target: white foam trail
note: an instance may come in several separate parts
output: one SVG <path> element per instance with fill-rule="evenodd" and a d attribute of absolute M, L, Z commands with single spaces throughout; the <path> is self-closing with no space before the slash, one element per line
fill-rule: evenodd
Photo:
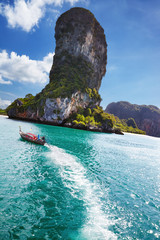
<path fill-rule="evenodd" d="M 104 240 L 111 239 L 117 239 L 114 233 L 108 230 L 108 226 L 113 225 L 113 221 L 111 222 L 104 213 L 101 208 L 102 204 L 100 200 L 97 196 L 97 194 L 103 194 L 98 189 L 96 184 L 89 181 L 86 176 L 86 171 L 84 167 L 80 163 L 76 161 L 76 158 L 69 154 L 68 154 L 63 150 L 55 146 L 48 146 L 51 151 L 48 156 L 53 160 L 55 164 L 59 166 L 60 170 L 60 174 L 62 178 L 64 185 L 69 189 L 72 196 L 79 199 L 83 200 L 86 208 L 87 212 L 86 220 L 83 226 L 80 230 L 80 233 L 83 239 L 96 240 L 100 239 L 101 240 L 106 239 Z"/>

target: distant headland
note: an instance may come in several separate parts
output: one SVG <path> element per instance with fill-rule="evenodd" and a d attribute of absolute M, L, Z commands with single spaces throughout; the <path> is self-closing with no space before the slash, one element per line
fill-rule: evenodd
<path fill-rule="evenodd" d="M 121 119 L 125 119 L 132 118 L 134 119 L 138 127 L 139 128 L 146 132 L 147 135 L 153 136 L 160 137 L 160 110 L 158 107 L 151 105 L 142 105 L 132 104 L 128 102 L 122 101 L 116 103 L 114 102 L 109 104 L 106 109 L 105 112 L 116 115 L 118 117 Z"/>

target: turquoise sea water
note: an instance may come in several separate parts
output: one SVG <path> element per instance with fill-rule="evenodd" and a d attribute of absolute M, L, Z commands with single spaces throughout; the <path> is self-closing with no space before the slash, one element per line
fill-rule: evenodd
<path fill-rule="evenodd" d="M 160 139 L 151 137 L 131 134 L 120 135 L 97 133 L 30 123 L 11 120 L 4 117 L 0 117 L 0 230 L 0 240 L 17 239 L 28 239 L 32 240 L 49 239 L 81 240 L 132 239 L 160 239 Z M 24 132 L 30 132 L 32 127 L 32 133 L 38 134 L 46 136 L 49 145 L 43 146 L 36 145 L 25 141 L 20 138 L 18 130 L 20 124 Z"/>

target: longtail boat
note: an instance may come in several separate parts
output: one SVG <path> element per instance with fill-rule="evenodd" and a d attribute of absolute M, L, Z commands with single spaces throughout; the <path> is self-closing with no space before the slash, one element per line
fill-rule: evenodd
<path fill-rule="evenodd" d="M 21 127 L 19 127 L 19 133 L 20 135 L 23 139 L 28 141 L 31 142 L 41 145 L 44 145 L 46 143 L 44 135 L 43 137 L 41 137 L 38 135 L 37 135 L 30 133 L 26 133 L 22 132 Z"/>

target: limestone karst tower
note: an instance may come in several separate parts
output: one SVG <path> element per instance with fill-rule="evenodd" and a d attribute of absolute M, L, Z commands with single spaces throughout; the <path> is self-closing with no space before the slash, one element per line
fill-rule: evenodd
<path fill-rule="evenodd" d="M 60 84 L 65 85 L 69 84 L 73 85 L 73 90 L 82 90 L 86 87 L 93 88 L 99 90 L 101 83 L 102 78 L 106 72 L 107 56 L 107 46 L 105 37 L 103 29 L 90 11 L 83 8 L 73 8 L 61 15 L 58 19 L 56 24 L 55 31 L 56 46 L 54 59 L 52 68 L 50 72 L 50 82 L 54 82 L 58 85 Z"/>

